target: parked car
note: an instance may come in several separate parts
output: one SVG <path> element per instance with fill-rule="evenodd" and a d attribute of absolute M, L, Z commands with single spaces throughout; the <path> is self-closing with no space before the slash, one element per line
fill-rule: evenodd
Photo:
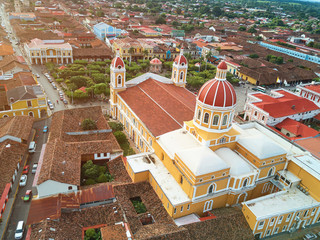
<path fill-rule="evenodd" d="M 68 104 L 68 101 L 65 99 L 63 99 L 63 103 L 66 104 Z"/>
<path fill-rule="evenodd" d="M 57 87 L 53 81 L 52 83 L 51 83 L 54 89 L 57 89 Z"/>
<path fill-rule="evenodd" d="M 53 104 L 52 104 L 51 100 L 48 100 L 47 102 L 50 109 L 51 110 L 55 109 L 54 108 Z"/>
<path fill-rule="evenodd" d="M 306 234 L 303 238 L 304 240 L 308 240 L 317 239 L 317 235 L 313 233 L 310 233 Z"/>
<path fill-rule="evenodd" d="M 19 186 L 21 187 L 26 186 L 27 180 L 27 175 L 22 175 L 20 179 Z"/>
<path fill-rule="evenodd" d="M 32 174 L 36 173 L 38 165 L 38 163 L 34 163 L 32 169 Z"/>
<path fill-rule="evenodd" d="M 29 144 L 28 152 L 30 153 L 34 153 L 36 149 L 36 145 L 35 141 L 31 141 Z"/>
<path fill-rule="evenodd" d="M 28 200 L 29 202 L 32 197 L 32 190 L 27 190 L 23 199 L 23 201 L 27 202 Z"/>
<path fill-rule="evenodd" d="M 48 126 L 44 126 L 43 131 L 43 133 L 47 133 L 48 131 Z"/>
<path fill-rule="evenodd" d="M 23 174 L 28 174 L 29 170 L 29 165 L 26 165 L 23 169 L 22 175 Z"/>
<path fill-rule="evenodd" d="M 16 228 L 15 235 L 15 239 L 21 239 L 23 238 L 24 230 L 24 221 L 19 221 Z"/>
<path fill-rule="evenodd" d="M 38 74 L 35 75 L 37 76 L 35 77 L 40 78 L 40 75 Z"/>
<path fill-rule="evenodd" d="M 59 96 L 61 101 L 65 100 L 64 99 L 64 96 L 62 95 Z"/>

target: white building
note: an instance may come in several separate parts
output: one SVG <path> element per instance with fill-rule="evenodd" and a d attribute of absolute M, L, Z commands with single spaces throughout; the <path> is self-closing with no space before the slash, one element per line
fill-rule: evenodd
<path fill-rule="evenodd" d="M 49 62 L 60 64 L 67 64 L 73 62 L 73 57 L 72 48 L 70 44 L 63 41 L 65 40 L 43 40 L 35 38 L 37 39 L 32 39 L 30 43 L 26 43 L 24 46 L 25 51 L 29 59 L 32 64 L 43 64 Z"/>
<path fill-rule="evenodd" d="M 320 113 L 320 108 L 316 104 L 309 100 L 298 96 L 283 89 L 279 89 L 277 90 L 272 90 L 270 95 L 262 93 L 253 93 L 249 94 L 245 106 L 245 112 L 244 119 L 247 121 L 257 121 L 265 125 L 273 126 L 281 122 L 286 118 L 290 118 L 297 121 L 306 120 L 312 118 Z"/>
<path fill-rule="evenodd" d="M 319 107 L 320 107 L 320 84 L 305 84 L 303 85 L 299 85 L 298 84 L 297 89 L 299 92 L 301 97 L 308 99 L 313 102 Z"/>

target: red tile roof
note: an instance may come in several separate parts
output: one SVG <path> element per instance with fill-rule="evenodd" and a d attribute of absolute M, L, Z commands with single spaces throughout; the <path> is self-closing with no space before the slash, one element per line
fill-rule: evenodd
<path fill-rule="evenodd" d="M 304 137 L 302 138 L 309 137 L 313 137 L 319 134 L 320 134 L 319 132 L 314 129 L 307 126 L 302 123 L 299 122 L 289 118 L 286 118 L 285 120 L 275 126 L 280 129 L 282 129 L 282 128 L 297 136 L 298 137 Z"/>
<path fill-rule="evenodd" d="M 262 93 L 253 94 L 254 96 L 262 100 L 261 102 L 254 102 L 253 104 L 265 111 L 269 113 L 269 115 L 275 118 L 283 117 L 292 115 L 302 113 L 319 109 L 317 105 L 311 101 L 288 92 L 283 90 L 279 90 L 275 92 L 282 94 L 284 96 L 276 98 Z"/>
<path fill-rule="evenodd" d="M 304 86 L 304 88 L 308 89 L 315 92 L 320 93 L 320 84 L 316 85 L 312 85 Z"/>
<path fill-rule="evenodd" d="M 180 128 L 183 126 L 183 121 L 192 120 L 196 103 L 196 96 L 185 88 L 178 87 L 172 84 L 165 84 L 153 79 L 149 79 L 133 87 L 129 88 L 125 91 L 119 93 L 120 97 L 125 101 L 151 132 L 155 137 Z"/>
<path fill-rule="evenodd" d="M 299 139 L 294 142 L 301 146 L 308 151 L 318 158 L 320 159 L 320 147 L 319 149 L 320 143 L 320 137 L 316 137 L 314 138 Z"/>

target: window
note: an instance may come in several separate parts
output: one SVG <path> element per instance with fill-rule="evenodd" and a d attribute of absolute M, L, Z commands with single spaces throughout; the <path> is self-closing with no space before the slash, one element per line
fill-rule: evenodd
<path fill-rule="evenodd" d="M 208 189 L 208 194 L 213 193 L 214 189 L 214 185 L 210 185 Z"/>
<path fill-rule="evenodd" d="M 309 211 L 310 210 L 307 210 L 305 211 L 303 216 L 306 217 Z"/>
<path fill-rule="evenodd" d="M 266 236 L 269 236 L 271 231 L 270 229 L 269 229 L 266 234 Z"/>
<path fill-rule="evenodd" d="M 204 118 L 204 123 L 208 123 L 209 119 L 209 114 L 207 113 L 205 113 Z"/>
<path fill-rule="evenodd" d="M 259 222 L 257 230 L 258 229 L 259 230 L 263 228 L 264 224 L 264 221 L 260 221 L 262 222 Z"/>
<path fill-rule="evenodd" d="M 283 226 L 282 232 L 285 232 L 287 227 L 287 225 Z"/>
<path fill-rule="evenodd" d="M 183 176 L 181 176 L 180 179 L 180 184 L 183 184 Z"/>
<path fill-rule="evenodd" d="M 122 82 L 122 78 L 121 75 L 118 75 L 117 80 L 118 78 L 118 84 L 120 84 L 121 86 Z"/>
<path fill-rule="evenodd" d="M 272 218 L 270 224 L 270 226 L 273 226 L 275 219 L 276 218 Z"/>
<path fill-rule="evenodd" d="M 296 216 L 300 216 L 300 213 L 302 212 L 298 212 Z"/>
<path fill-rule="evenodd" d="M 309 219 L 306 224 L 307 225 L 309 225 L 310 224 L 312 219 Z"/>
<path fill-rule="evenodd" d="M 274 234 L 277 234 L 279 230 L 279 228 L 278 226 L 275 230 Z"/>
<path fill-rule="evenodd" d="M 176 71 L 174 71 L 174 78 L 176 78 Z"/>
<path fill-rule="evenodd" d="M 164 155 L 165 154 L 161 153 L 161 160 L 164 160 Z"/>
<path fill-rule="evenodd" d="M 199 109 L 198 112 L 198 117 L 197 115 L 198 120 L 200 120 L 201 114 L 201 109 Z"/>
<path fill-rule="evenodd" d="M 272 176 L 274 172 L 274 168 L 270 168 L 270 170 L 268 172 L 268 177 Z"/>
<path fill-rule="evenodd" d="M 214 126 L 218 125 L 219 119 L 219 115 L 215 115 L 213 118 L 213 119 L 212 125 L 216 125 Z"/>
<path fill-rule="evenodd" d="M 202 182 L 203 180 L 204 179 L 199 179 L 199 182 Z"/>
<path fill-rule="evenodd" d="M 68 190 L 72 190 L 72 186 L 68 186 Z"/>
<path fill-rule="evenodd" d="M 190 204 L 188 204 L 187 209 L 188 210 L 190 210 Z"/>
<path fill-rule="evenodd" d="M 227 123 L 228 115 L 224 115 L 222 123 L 222 125 L 226 125 Z"/>
<path fill-rule="evenodd" d="M 266 120 L 265 119 L 265 116 L 262 116 L 262 121 Z"/>
<path fill-rule="evenodd" d="M 226 138 L 224 137 L 220 139 L 219 142 L 221 144 L 225 143 L 226 142 Z"/>
<path fill-rule="evenodd" d="M 182 82 L 184 73 L 185 72 L 181 72 L 180 75 L 180 79 Z"/>
<path fill-rule="evenodd" d="M 278 223 L 279 225 L 282 221 L 283 220 L 283 216 L 280 216 L 279 221 L 278 219 Z"/>
<path fill-rule="evenodd" d="M 167 208 L 169 208 L 169 203 L 167 203 Z"/>
<path fill-rule="evenodd" d="M 254 114 L 254 116 L 257 116 L 257 111 L 255 111 Z"/>
<path fill-rule="evenodd" d="M 28 107 L 32 107 L 32 102 L 31 101 L 27 101 L 27 105 Z"/>
<path fill-rule="evenodd" d="M 215 178 L 214 174 L 212 177 L 211 175 L 211 179 L 214 179 Z"/>
<path fill-rule="evenodd" d="M 174 214 L 176 214 L 176 207 L 174 210 Z"/>
<path fill-rule="evenodd" d="M 286 217 L 286 221 L 287 223 L 290 219 L 291 218 L 291 214 L 288 214 L 287 219 Z"/>
<path fill-rule="evenodd" d="M 248 179 L 245 179 L 243 183 L 243 187 L 246 187 L 248 182 Z"/>
<path fill-rule="evenodd" d="M 316 208 L 313 208 L 312 213 L 311 211 L 311 216 L 313 216 L 316 210 Z"/>
<path fill-rule="evenodd" d="M 181 206 L 181 212 L 183 212 L 183 206 Z"/>

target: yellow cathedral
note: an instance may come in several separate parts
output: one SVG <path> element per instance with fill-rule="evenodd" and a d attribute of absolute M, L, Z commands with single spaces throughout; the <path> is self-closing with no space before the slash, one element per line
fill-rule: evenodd
<path fill-rule="evenodd" d="M 185 88 L 188 64 L 182 49 L 174 61 L 171 79 L 152 73 L 147 73 L 125 82 L 125 65 L 118 52 L 110 66 L 110 112 L 112 117 L 122 123 L 126 132 L 135 144 L 141 153 L 126 157 L 124 164 L 133 182 L 148 181 L 152 186 L 169 214 L 177 221 L 182 218 L 207 216 L 212 209 L 236 205 L 240 206 L 255 236 L 260 238 L 286 231 L 292 231 L 320 221 L 319 210 L 320 191 L 311 186 L 320 182 L 320 165 L 311 154 L 300 149 L 267 128 L 255 122 L 240 125 L 233 122 L 237 97 L 233 87 L 226 79 L 227 65 L 223 60 L 218 66 L 215 78 L 205 83 L 196 96 Z M 300 162 L 302 157 L 315 164 L 311 169 Z M 293 203 L 287 204 L 282 201 L 287 195 Z"/>

